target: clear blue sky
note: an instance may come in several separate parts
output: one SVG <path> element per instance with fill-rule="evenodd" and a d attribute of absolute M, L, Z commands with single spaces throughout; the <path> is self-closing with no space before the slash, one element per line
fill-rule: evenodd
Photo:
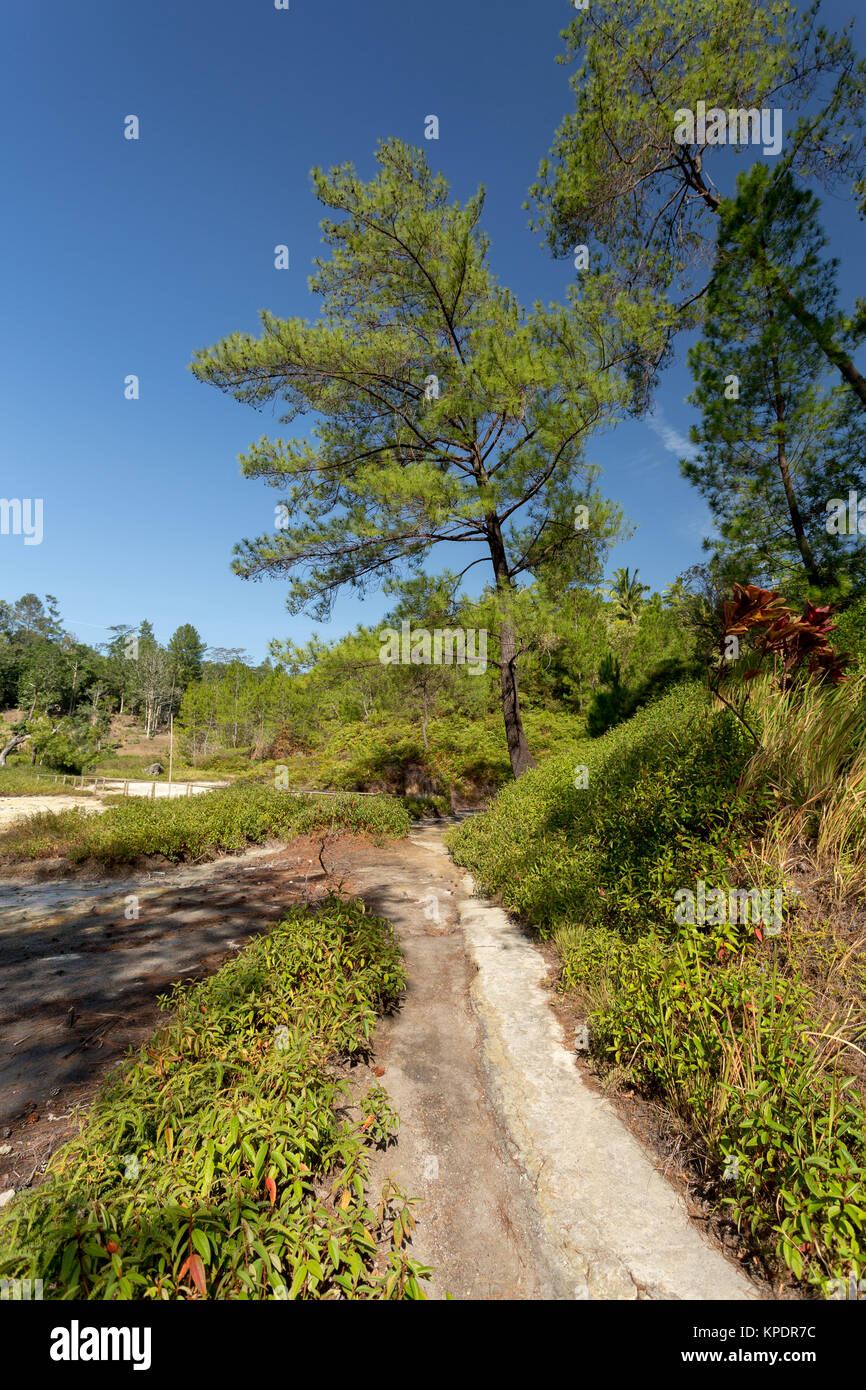
<path fill-rule="evenodd" d="M 245 583 L 229 570 L 233 543 L 271 529 L 277 492 L 241 477 L 236 455 L 278 423 L 195 381 L 186 368 L 194 351 L 235 330 L 255 330 L 260 306 L 285 316 L 316 314 L 307 286 L 322 210 L 310 192 L 309 168 L 351 160 L 369 177 L 376 141 L 391 134 L 422 145 L 462 199 L 484 182 L 494 270 L 524 301 L 561 299 L 574 273 L 571 261 L 554 263 L 528 227 L 522 201 L 559 120 L 571 104 L 566 70 L 553 62 L 572 7 L 564 0 L 438 0 L 434 6 L 410 0 L 292 0 L 289 12 L 276 11 L 271 0 L 78 0 L 25 0 L 4 12 L 0 121 L 3 131 L 2 292 L 3 336 L 0 352 L 0 494 L 45 499 L 44 541 L 27 547 L 21 537 L 0 537 L 0 597 L 55 593 L 67 625 L 84 641 L 99 643 L 110 624 L 150 619 L 162 641 L 182 622 L 193 622 L 210 645 L 239 646 L 261 659 L 272 635 L 304 640 L 315 625 L 287 614 L 279 582 Z M 656 425 L 631 422 L 592 444 L 588 456 L 603 466 L 602 486 L 639 529 L 613 556 L 658 589 L 700 556 L 708 516 L 699 496 L 678 474 L 676 457 L 690 421 L 682 353 L 661 387 Z M 824 212 L 846 300 L 863 289 L 851 280 L 861 229 L 848 205 L 829 201 Z M 324 637 L 376 620 L 386 605 L 375 596 L 363 604 L 350 595 L 340 605 Z M 854 0 L 830 0 L 826 20 L 837 25 L 855 8 Z M 141 118 L 140 141 L 123 139 L 123 119 L 132 112 Z M 422 139 L 425 115 L 441 118 L 439 143 Z M 273 269 L 276 243 L 291 247 L 291 270 Z M 124 400 L 124 377 L 140 376 L 141 400 Z"/>

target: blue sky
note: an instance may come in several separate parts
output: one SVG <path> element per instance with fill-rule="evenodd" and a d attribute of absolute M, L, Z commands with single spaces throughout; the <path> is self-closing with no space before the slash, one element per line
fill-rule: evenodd
<path fill-rule="evenodd" d="M 437 0 L 436 6 L 397 0 L 291 0 L 290 11 L 276 11 L 271 0 L 139 0 L 134 4 L 30 0 L 4 13 L 5 76 L 0 88 L 4 152 L 0 244 L 4 273 L 0 392 L 0 490 L 3 496 L 44 498 L 44 542 L 25 547 L 22 537 L 0 536 L 0 596 L 11 599 L 27 591 L 57 594 L 66 624 L 82 641 L 102 642 L 108 625 L 150 618 L 162 641 L 182 622 L 193 622 L 210 645 L 242 647 L 259 660 L 270 637 L 334 636 L 382 614 L 384 599 L 345 597 L 327 628 L 287 614 L 280 582 L 245 583 L 229 570 L 233 543 L 271 528 L 277 492 L 241 476 L 236 456 L 278 423 L 195 381 L 187 367 L 194 351 L 237 329 L 255 331 L 261 306 L 284 316 L 317 314 L 307 286 L 323 211 L 310 192 L 309 168 L 351 160 L 370 177 L 376 141 L 391 134 L 422 146 L 462 199 L 484 182 L 493 269 L 524 301 L 562 299 L 575 271 L 570 261 L 553 262 L 529 226 L 521 203 L 570 99 L 566 69 L 553 63 L 571 7 L 564 1 Z M 603 468 L 601 485 L 639 529 L 610 562 L 639 568 L 642 580 L 660 588 L 700 556 L 708 515 L 697 492 L 679 476 L 676 460 L 691 419 L 682 347 L 660 388 L 655 421 L 629 423 L 591 442 L 587 456 Z M 843 303 L 859 292 L 851 265 L 863 232 L 848 204 L 827 200 L 824 214 L 833 252 L 841 256 Z M 827 22 L 838 25 L 854 8 L 854 0 L 833 0 L 825 6 Z M 440 116 L 440 141 L 424 142 L 424 117 Z M 124 116 L 140 116 L 141 140 L 123 139 Z M 274 269 L 275 244 L 290 246 L 291 270 Z M 140 377 L 140 400 L 124 400 L 124 378 Z"/>

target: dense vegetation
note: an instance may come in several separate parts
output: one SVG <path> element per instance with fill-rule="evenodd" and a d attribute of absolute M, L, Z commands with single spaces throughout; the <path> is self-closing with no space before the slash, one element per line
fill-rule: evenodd
<path fill-rule="evenodd" d="M 847 923 L 813 900 L 797 907 L 791 855 L 815 855 L 813 873 L 829 873 L 861 898 L 866 889 L 866 820 L 862 803 L 864 677 L 833 692 L 807 688 L 782 697 L 769 685 L 753 692 L 750 712 L 768 738 L 757 750 L 743 724 L 726 708 L 711 709 L 700 685 L 679 688 L 578 753 L 588 776 L 575 778 L 574 758 L 557 757 L 501 793 L 490 810 L 450 834 L 453 853 L 491 891 L 560 948 L 562 989 L 575 991 L 587 1014 L 592 1054 L 603 1072 L 663 1102 L 689 1136 L 705 1179 L 771 1269 L 776 1258 L 814 1284 L 862 1274 L 866 1261 L 864 1083 L 855 1084 L 857 1050 L 866 1038 L 861 1012 L 866 968 L 847 935 Z M 695 890 L 699 880 L 729 897 L 731 888 L 779 890 L 784 925 L 777 936 L 770 921 L 677 923 L 677 890 Z"/>
<path fill-rule="evenodd" d="M 252 844 L 298 836 L 322 830 L 341 830 L 380 837 L 404 836 L 409 830 L 409 816 L 400 802 L 388 797 L 337 795 L 325 798 L 294 796 L 268 786 L 252 785 L 212 791 L 188 798 L 158 800 L 128 799 L 95 816 L 77 808 L 56 813 L 48 811 L 31 816 L 0 835 L 0 859 L 7 861 L 63 857 L 78 862 L 90 859 L 108 865 L 132 862 L 141 856 L 161 855 L 178 863 L 242 849 Z"/>
<path fill-rule="evenodd" d="M 493 666 L 382 664 L 382 630 L 407 618 L 428 628 L 486 630 L 496 623 L 493 596 L 454 598 L 449 575 L 435 581 L 393 586 L 398 601 L 382 623 L 326 644 L 317 638 L 304 647 L 274 641 L 270 661 L 254 668 L 235 654 L 227 661 L 206 661 L 164 707 L 175 711 L 175 775 L 275 777 L 283 766 L 292 789 L 367 789 L 479 800 L 512 775 L 502 724 L 498 675 Z M 663 595 L 650 595 L 629 571 L 619 571 L 609 586 L 572 590 L 556 599 L 540 585 L 525 589 L 514 609 L 523 642 L 523 724 L 538 756 L 570 742 L 587 718 L 593 731 L 607 727 L 686 670 L 695 669 L 697 635 L 683 616 L 698 600 L 700 577 L 686 576 Z M 70 695 L 46 684 L 34 714 L 6 727 L 30 731 L 28 741 L 10 752 L 0 778 L 3 793 L 23 789 L 23 768 L 140 777 L 153 757 L 118 754 L 110 719 L 122 709 L 139 708 L 130 692 L 106 684 L 95 690 L 87 673 L 79 675 L 79 704 L 71 717 L 61 713 Z M 7 660 L 19 662 L 18 685 L 9 684 L 8 701 L 20 700 L 30 691 L 21 674 L 33 641 L 18 635 L 8 641 Z M 61 670 L 69 658 L 62 629 L 58 635 L 39 637 L 40 650 Z M 135 675 L 135 659 L 118 657 L 120 676 Z M 30 790 L 46 791 L 51 784 L 33 780 Z M 146 740 L 147 726 L 142 709 L 140 737 Z M 95 663 L 100 653 L 87 649 Z"/>
<path fill-rule="evenodd" d="M 192 988 L 179 987 L 163 1002 L 172 1020 L 107 1086 L 93 1106 L 81 1135 L 56 1154 L 46 1184 L 20 1198 L 0 1219 L 0 1276 L 42 1279 L 45 1297 L 67 1299 L 272 1299 L 422 1299 L 425 1270 L 408 1259 L 404 1241 L 414 1225 L 411 1209 L 400 1192 L 367 1193 L 366 1149 L 389 1140 L 398 1122 L 380 1086 L 354 1097 L 334 1066 L 365 1055 L 379 1013 L 396 1001 L 404 981 L 401 957 L 389 926 L 355 905 L 331 897 L 315 911 L 295 909 L 212 978 Z M 360 1110 L 357 1122 L 341 1117 L 350 1101 Z"/>

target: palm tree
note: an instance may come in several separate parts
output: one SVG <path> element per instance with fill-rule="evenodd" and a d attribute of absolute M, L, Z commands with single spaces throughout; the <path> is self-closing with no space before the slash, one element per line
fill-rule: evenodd
<path fill-rule="evenodd" d="M 638 568 L 632 575 L 627 567 L 615 570 L 612 584 L 603 591 L 614 601 L 616 617 L 621 618 L 634 625 L 638 622 L 640 608 L 644 600 L 643 595 L 649 591 L 649 586 L 638 582 Z"/>

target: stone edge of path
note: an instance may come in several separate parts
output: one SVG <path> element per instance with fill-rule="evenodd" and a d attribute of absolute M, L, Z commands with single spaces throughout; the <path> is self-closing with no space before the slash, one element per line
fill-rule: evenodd
<path fill-rule="evenodd" d="M 458 904 L 461 925 L 476 970 L 471 999 L 482 1029 L 491 1098 L 516 1146 L 515 1158 L 528 1176 L 544 1229 L 570 1274 L 576 1299 L 747 1300 L 760 1297 L 753 1284 L 696 1228 L 680 1195 L 663 1179 L 607 1100 L 586 1086 L 564 1043 L 561 1027 L 546 998 L 544 960 L 505 911 L 475 895 L 474 879 L 466 873 L 462 885 L 465 896 Z"/>

